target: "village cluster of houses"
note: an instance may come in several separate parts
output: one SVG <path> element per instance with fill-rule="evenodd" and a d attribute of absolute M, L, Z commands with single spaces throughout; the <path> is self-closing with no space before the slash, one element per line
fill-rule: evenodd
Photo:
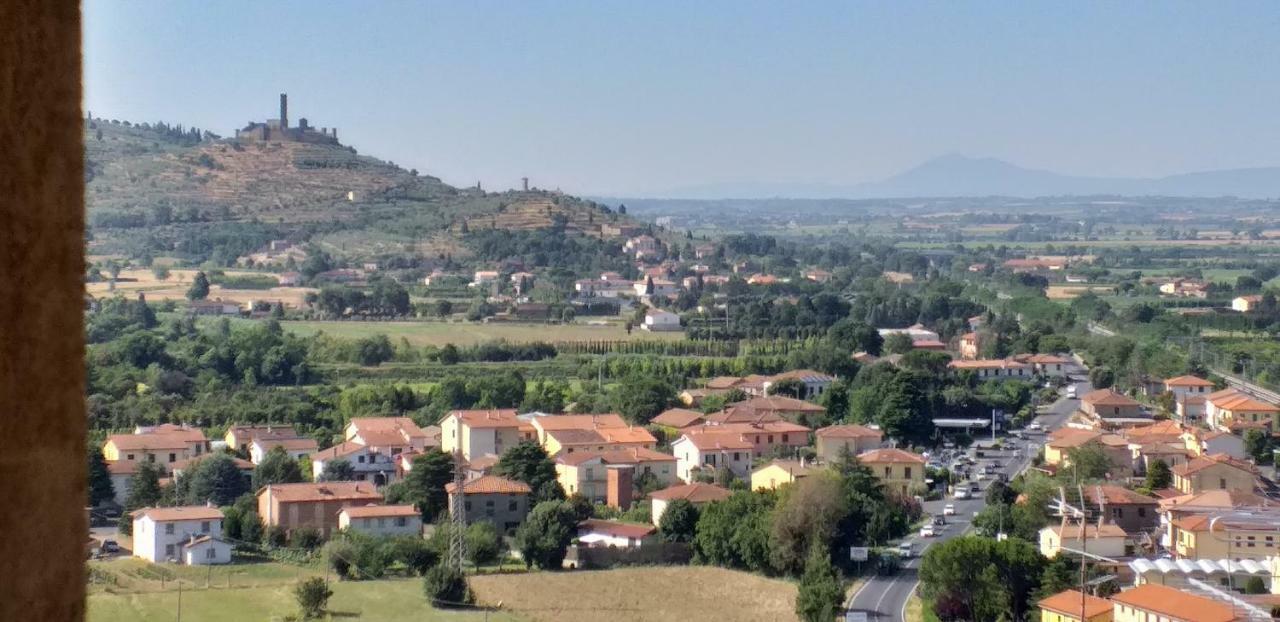
<path fill-rule="evenodd" d="M 1228 576 L 1237 588 L 1252 576 L 1270 582 L 1272 592 L 1280 594 L 1280 503 L 1269 497 L 1268 483 L 1247 454 L 1241 432 L 1256 428 L 1270 435 L 1280 428 L 1280 407 L 1233 389 L 1214 391 L 1214 383 L 1192 375 L 1165 379 L 1162 389 L 1175 398 L 1176 409 L 1168 419 L 1155 419 L 1140 402 L 1107 388 L 1082 395 L 1080 410 L 1072 415 L 1066 426 L 1051 433 L 1045 441 L 1042 468 L 1052 473 L 1070 464 L 1074 449 L 1086 447 L 1099 448 L 1111 463 L 1106 484 L 1080 486 L 1085 520 L 1050 525 L 1040 530 L 1040 551 L 1048 557 L 1085 550 L 1115 575 L 1132 579 L 1139 586 L 1105 599 L 1069 591 L 1041 601 L 1043 620 L 1245 620 L 1248 603 L 1241 600 L 1233 613 Z M 1143 490 L 1146 475 L 1158 461 L 1170 467 L 1172 484 L 1166 489 Z M 1253 599 L 1268 610 L 1266 596 Z"/>
<path fill-rule="evenodd" d="M 145 462 L 160 466 L 167 478 L 180 478 L 195 464 L 216 452 L 231 451 L 241 456 L 233 459 L 246 477 L 276 447 L 294 458 L 308 457 L 312 479 L 318 479 L 332 461 L 343 460 L 352 466 L 351 480 L 267 485 L 256 491 L 258 513 L 265 526 L 287 530 L 312 529 L 326 537 L 342 529 L 382 535 L 421 533 L 423 522 L 415 507 L 384 504 L 380 489 L 411 472 L 416 457 L 435 447 L 462 459 L 466 476 L 460 492 L 451 482 L 446 491 L 463 499 L 462 513 L 468 523 L 484 521 L 507 533 L 519 526 L 531 508 L 529 485 L 492 473 L 502 453 L 522 442 L 537 443 L 554 459 L 558 483 L 566 493 L 624 510 L 636 503 L 638 484 L 644 479 L 652 506 L 653 525 L 640 526 L 610 521 L 586 521 L 579 528 L 582 545 L 636 547 L 655 533 L 667 503 L 680 498 L 699 505 L 728 497 L 730 490 L 710 483 L 725 471 L 755 488 L 774 488 L 808 475 L 846 453 L 857 456 L 897 495 L 919 494 L 925 481 L 925 459 L 917 454 L 885 447 L 880 431 L 859 425 L 837 425 L 814 430 L 798 422 L 806 416 L 823 413 L 823 408 L 803 399 L 768 394 L 778 382 L 791 381 L 804 397 L 815 399 L 836 379 L 807 369 L 774 375 L 718 378 L 681 396 L 689 406 L 711 394 L 739 389 L 749 397 L 714 413 L 675 407 L 658 415 L 652 422 L 673 439 L 665 453 L 649 428 L 630 425 L 618 414 L 520 413 L 514 409 L 457 410 L 448 414 L 437 427 L 421 427 L 404 417 L 354 418 L 344 428 L 344 441 L 324 449 L 289 426 L 235 425 L 219 441 L 209 441 L 200 429 L 170 424 L 136 428 L 132 434 L 110 435 L 102 448 L 120 503 L 128 496 L 129 477 Z M 211 506 L 144 508 L 134 513 L 135 555 L 151 560 L 196 564 L 227 563 L 233 544 L 222 535 L 221 511 Z M 816 443 L 815 459 L 793 458 Z"/>

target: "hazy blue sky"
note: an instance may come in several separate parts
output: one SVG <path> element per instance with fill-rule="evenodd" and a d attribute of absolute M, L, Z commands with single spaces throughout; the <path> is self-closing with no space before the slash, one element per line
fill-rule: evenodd
<path fill-rule="evenodd" d="M 1204 169 L 1280 165 L 1280 2 L 712 2 L 536 2 L 122 1 L 86 0 L 86 108 L 99 117 L 192 124 L 226 135 L 246 122 L 276 116 L 278 92 L 290 93 L 290 117 L 339 128 L 340 138 L 364 152 L 465 185 L 480 180 L 490 189 L 512 187 L 526 174 L 535 185 L 582 193 L 642 194 L 698 184 L 746 180 L 846 183 L 882 178 L 937 155 L 958 151 L 1076 175 L 1158 175 Z"/>

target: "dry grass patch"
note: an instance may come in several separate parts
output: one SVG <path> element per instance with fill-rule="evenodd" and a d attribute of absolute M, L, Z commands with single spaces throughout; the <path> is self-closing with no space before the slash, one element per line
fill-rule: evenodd
<path fill-rule="evenodd" d="M 795 585 L 789 582 L 714 567 L 689 566 L 685 567 L 641 567 L 599 571 L 472 576 L 469 581 L 480 602 L 492 605 L 502 602 L 502 609 L 534 621 L 585 622 L 600 620 L 627 622 L 710 620 L 731 620 L 747 622 L 797 621 L 794 611 Z"/>

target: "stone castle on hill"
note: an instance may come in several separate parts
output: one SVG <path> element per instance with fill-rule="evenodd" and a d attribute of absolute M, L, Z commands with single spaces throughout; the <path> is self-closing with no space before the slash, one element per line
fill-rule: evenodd
<path fill-rule="evenodd" d="M 264 122 L 250 122 L 245 128 L 236 131 L 236 138 L 241 141 L 254 142 L 301 142 L 319 144 L 338 144 L 336 128 L 322 128 L 318 130 L 309 124 L 306 118 L 300 118 L 297 127 L 289 127 L 287 94 L 281 93 L 280 98 L 280 115 L 278 119 L 269 119 Z"/>

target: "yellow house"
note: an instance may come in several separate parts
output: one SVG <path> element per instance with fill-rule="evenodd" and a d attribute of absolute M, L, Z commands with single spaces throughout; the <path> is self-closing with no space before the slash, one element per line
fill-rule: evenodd
<path fill-rule="evenodd" d="M 1042 528 L 1039 533 L 1041 554 L 1050 558 L 1056 557 L 1063 547 L 1079 550 L 1083 548 L 1092 554 L 1115 558 L 1126 556 L 1126 532 L 1115 524 L 1104 524 L 1100 526 L 1089 524 L 1084 527 L 1083 537 L 1085 541 L 1081 541 L 1081 525 L 1052 525 Z"/>
<path fill-rule="evenodd" d="M 1213 454 L 1199 457 L 1173 468 L 1174 488 L 1185 494 L 1196 494 L 1209 490 L 1254 490 L 1258 480 L 1258 469 L 1253 464 L 1222 454 Z"/>
<path fill-rule="evenodd" d="M 751 475 L 751 490 L 775 489 L 784 484 L 788 484 L 811 474 L 816 469 L 811 465 L 807 465 L 803 460 L 799 461 L 777 459 L 753 471 Z"/>
<path fill-rule="evenodd" d="M 1238 620 L 1231 606 L 1221 602 L 1192 594 L 1186 591 L 1155 584 L 1144 584 L 1111 596 L 1114 622 L 1234 622 Z"/>
<path fill-rule="evenodd" d="M 1269 427 L 1273 431 L 1280 429 L 1280 408 L 1273 404 L 1259 400 L 1234 388 L 1228 388 L 1206 396 L 1205 413 L 1205 420 L 1212 427 L 1220 429 L 1253 428 Z"/>
<path fill-rule="evenodd" d="M 490 409 L 486 410 L 458 410 L 450 412 L 441 422 L 441 449 L 448 454 L 459 450 L 465 459 L 472 460 L 489 455 L 499 456 L 506 450 L 524 441 L 531 441 L 536 438 L 532 426 L 518 418 L 515 409 Z"/>
<path fill-rule="evenodd" d="M 923 456 L 899 449 L 888 448 L 869 451 L 857 456 L 860 463 L 868 467 L 881 481 L 887 492 L 904 496 L 911 495 L 913 491 L 924 487 L 926 461 Z"/>
<path fill-rule="evenodd" d="M 1274 520 L 1260 517 L 1256 519 L 1240 516 L 1220 519 L 1210 527 L 1212 515 L 1191 515 L 1173 521 L 1170 525 L 1176 552 L 1179 558 L 1192 559 L 1250 559 L 1261 561 L 1280 554 L 1280 525 L 1274 524 Z"/>
<path fill-rule="evenodd" d="M 847 450 L 853 456 L 879 447 L 882 443 L 883 435 L 881 431 L 860 425 L 849 424 L 828 426 L 815 431 L 816 449 L 817 458 L 823 462 L 830 464 L 838 459 L 842 451 Z"/>
<path fill-rule="evenodd" d="M 1041 611 L 1041 622 L 1111 622 L 1113 618 L 1113 604 L 1110 600 L 1082 593 L 1076 590 L 1065 590 L 1042 600 L 1038 604 Z"/>
<path fill-rule="evenodd" d="M 532 417 L 530 421 L 539 442 L 549 455 L 555 456 L 562 452 L 571 453 L 582 451 L 603 451 L 630 448 L 655 449 L 658 440 L 645 428 L 628 425 L 617 413 L 593 415 L 553 415 Z"/>
<path fill-rule="evenodd" d="M 103 446 L 103 456 L 107 461 L 150 462 L 166 465 L 197 457 L 207 452 L 208 444 L 203 432 L 198 429 L 166 424 L 150 428 L 139 428 L 135 434 L 110 435 Z"/>
<path fill-rule="evenodd" d="M 607 473 L 609 465 L 620 466 L 630 465 L 634 467 L 633 477 L 637 479 L 651 473 L 660 488 L 669 487 L 676 482 L 676 458 L 672 455 L 645 448 L 631 448 L 599 452 L 581 452 L 559 454 L 555 461 L 558 481 L 566 494 L 579 494 L 593 502 L 605 503 L 607 498 Z"/>

